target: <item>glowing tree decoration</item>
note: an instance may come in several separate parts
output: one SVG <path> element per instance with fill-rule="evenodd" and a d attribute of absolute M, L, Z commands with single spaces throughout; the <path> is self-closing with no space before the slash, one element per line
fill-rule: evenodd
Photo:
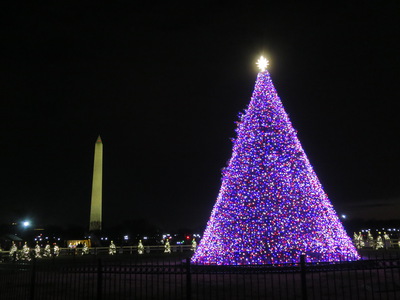
<path fill-rule="evenodd" d="M 232 156 L 223 172 L 222 185 L 202 239 L 192 259 L 193 264 L 229 265 L 285 263 L 298 262 L 301 254 L 306 254 L 307 261 L 326 261 L 355 260 L 359 259 L 358 253 L 344 229 L 320 183 L 300 143 L 274 87 L 269 74 L 265 69 L 268 63 L 264 58 L 258 62 L 261 71 L 258 75 L 253 94 L 249 106 L 238 122 L 237 137 L 234 141 Z"/>

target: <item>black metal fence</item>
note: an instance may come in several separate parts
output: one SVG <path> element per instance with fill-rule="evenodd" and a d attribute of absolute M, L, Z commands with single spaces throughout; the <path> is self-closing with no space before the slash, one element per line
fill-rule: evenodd
<path fill-rule="evenodd" d="M 400 299 L 400 262 L 399 251 L 372 252 L 373 256 L 356 262 L 345 262 L 310 264 L 303 261 L 296 264 L 257 266 L 205 266 L 191 265 L 189 260 L 190 252 L 178 252 L 167 254 L 161 252 L 141 255 L 125 253 L 114 256 L 103 255 L 67 256 L 13 262 L 8 260 L 0 263 L 0 300 L 15 299 L 53 299 L 172 299 L 239 299 Z"/>

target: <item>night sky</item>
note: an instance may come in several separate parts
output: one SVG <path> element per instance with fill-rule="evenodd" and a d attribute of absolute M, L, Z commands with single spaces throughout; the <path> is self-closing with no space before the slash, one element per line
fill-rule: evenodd
<path fill-rule="evenodd" d="M 399 86 L 400 62 L 400 4 L 396 1 L 365 1 L 363 5 L 348 4 L 329 7 L 300 4 L 249 4 L 214 5 L 207 1 L 180 3 L 168 0 L 160 4 L 133 4 L 129 1 L 117 1 L 104 5 L 94 2 L 58 1 L 54 3 L 0 3 L 1 18 L 0 77 L 1 97 L 0 108 L 1 158 L 0 223 L 30 219 L 36 224 L 75 225 L 88 226 L 90 205 L 94 144 L 99 133 L 104 142 L 103 227 L 112 226 L 124 220 L 143 219 L 168 229 L 204 227 L 217 197 L 221 182 L 221 170 L 230 158 L 238 115 L 249 103 L 258 71 L 255 62 L 261 54 L 270 60 L 269 72 L 306 153 L 337 212 L 353 218 L 378 219 L 398 219 L 400 208 L 400 125 L 398 111 L 400 96 Z"/>

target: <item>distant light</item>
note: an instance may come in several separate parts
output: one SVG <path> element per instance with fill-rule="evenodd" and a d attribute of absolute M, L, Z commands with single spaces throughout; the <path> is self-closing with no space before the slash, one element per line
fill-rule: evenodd
<path fill-rule="evenodd" d="M 129 239 L 128 235 L 125 235 L 124 238 L 124 240 L 128 240 Z"/>
<path fill-rule="evenodd" d="M 265 71 L 269 63 L 269 62 L 266 58 L 265 59 L 262 55 L 258 60 L 256 64 L 257 64 L 258 68 L 262 71 L 261 72 Z"/>
<path fill-rule="evenodd" d="M 24 221 L 23 224 L 24 227 L 26 227 L 30 226 L 30 222 L 28 221 Z"/>
<path fill-rule="evenodd" d="M 149 238 L 146 236 L 144 236 L 143 239 L 146 240 Z"/>
<path fill-rule="evenodd" d="M 340 216 L 344 219 L 346 219 L 346 215 L 344 214 L 343 214 Z"/>

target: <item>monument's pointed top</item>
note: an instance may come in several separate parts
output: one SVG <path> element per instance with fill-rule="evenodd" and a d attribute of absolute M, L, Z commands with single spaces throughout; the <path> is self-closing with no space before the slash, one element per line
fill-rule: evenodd
<path fill-rule="evenodd" d="M 102 143 L 101 136 L 99 135 L 97 139 L 96 143 Z"/>

